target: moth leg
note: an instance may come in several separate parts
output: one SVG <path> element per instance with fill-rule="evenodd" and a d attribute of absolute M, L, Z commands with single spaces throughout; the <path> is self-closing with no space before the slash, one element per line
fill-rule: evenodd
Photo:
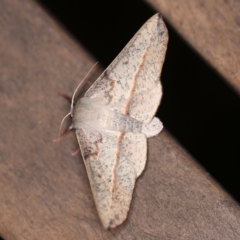
<path fill-rule="evenodd" d="M 77 149 L 77 150 L 71 153 L 72 156 L 76 156 L 80 151 L 80 148 Z"/>
<path fill-rule="evenodd" d="M 57 143 L 65 137 L 70 131 L 74 129 L 72 125 L 66 130 L 65 131 L 62 135 L 57 138 L 53 140 L 53 142 L 57 142 Z M 80 147 L 75 151 L 70 154 L 73 156 L 77 155 L 80 150 Z"/>
<path fill-rule="evenodd" d="M 65 131 L 62 135 L 55 139 L 53 139 L 53 142 L 58 142 L 62 139 L 72 130 L 73 130 L 73 126 L 72 125 L 66 130 Z"/>
<path fill-rule="evenodd" d="M 58 94 L 69 102 L 71 103 L 72 101 L 72 97 L 69 96 L 65 94 L 60 91 L 57 90 L 57 92 Z"/>
<path fill-rule="evenodd" d="M 91 88 L 92 84 L 88 79 L 86 82 Z"/>

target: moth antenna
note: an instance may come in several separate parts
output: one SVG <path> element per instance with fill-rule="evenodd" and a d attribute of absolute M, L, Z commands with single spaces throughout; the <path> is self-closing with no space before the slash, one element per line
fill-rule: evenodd
<path fill-rule="evenodd" d="M 73 111 L 74 98 L 77 91 L 81 85 L 90 73 L 94 67 L 99 63 L 97 61 L 91 68 L 83 79 L 79 84 L 75 90 L 72 97 L 71 106 L 70 113 L 72 117 Z"/>
<path fill-rule="evenodd" d="M 52 142 L 58 142 L 63 138 L 73 129 L 73 125 L 72 125 L 66 130 L 64 130 L 66 131 L 57 138 L 52 140 L 54 141 Z"/>
<path fill-rule="evenodd" d="M 71 113 L 70 111 L 66 116 L 65 115 L 61 122 L 58 133 L 58 138 L 57 139 L 61 138 L 60 137 L 60 130 L 61 132 L 62 125 L 65 120 Z M 58 140 L 57 144 L 59 142 Z"/>

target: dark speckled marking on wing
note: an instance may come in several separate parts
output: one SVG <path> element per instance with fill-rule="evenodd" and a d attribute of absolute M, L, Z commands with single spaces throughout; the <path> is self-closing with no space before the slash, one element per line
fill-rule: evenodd
<path fill-rule="evenodd" d="M 79 129 L 75 131 L 78 138 L 81 149 L 82 156 L 83 156 L 85 161 L 87 161 L 90 157 L 94 157 L 97 158 L 100 151 L 100 147 L 99 146 L 102 142 L 102 136 L 101 134 L 97 132 L 93 132 L 87 131 L 87 132 L 82 129 Z M 89 141 L 90 140 L 92 141 Z"/>

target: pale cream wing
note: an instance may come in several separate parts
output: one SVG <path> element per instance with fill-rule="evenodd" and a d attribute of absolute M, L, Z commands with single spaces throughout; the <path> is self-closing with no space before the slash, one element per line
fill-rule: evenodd
<path fill-rule="evenodd" d="M 168 39 L 168 32 L 160 14 L 156 14 L 146 22 L 130 41 L 110 65 L 101 75 L 85 94 L 86 97 L 95 98 L 103 101 L 114 109 L 122 113 L 127 114 L 141 121 L 148 122 L 152 119 L 160 103 L 162 92 L 160 81 L 160 75 L 166 52 Z"/>
<path fill-rule="evenodd" d="M 159 78 L 166 51 L 168 36 L 166 28 L 160 15 L 157 14 L 147 21 L 112 63 L 103 73 L 86 93 L 84 97 L 95 99 L 101 103 L 107 105 L 112 109 L 135 118 L 146 123 L 150 122 L 153 117 L 160 102 L 162 94 L 160 82 Z M 126 218 L 130 205 L 133 191 L 136 179 L 141 173 L 145 167 L 147 150 L 146 137 L 143 133 L 133 133 L 129 132 L 125 133 L 110 131 L 101 131 L 81 129 L 77 129 L 76 133 L 84 160 L 93 194 L 100 218 L 105 228 L 112 228 L 122 223 Z"/>
<path fill-rule="evenodd" d="M 76 133 L 86 168 L 98 212 L 102 223 L 105 228 L 113 228 L 120 224 L 126 219 L 130 206 L 133 191 L 136 179 L 140 174 L 144 168 L 146 161 L 146 153 L 147 151 L 146 138 L 143 134 L 127 133 L 122 133 L 109 131 L 93 132 L 82 129 L 78 129 Z"/>

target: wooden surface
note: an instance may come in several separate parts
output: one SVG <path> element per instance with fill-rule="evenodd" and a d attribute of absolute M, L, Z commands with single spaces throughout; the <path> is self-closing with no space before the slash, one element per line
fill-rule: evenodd
<path fill-rule="evenodd" d="M 148 2 L 167 19 L 179 33 L 188 43 L 192 45 L 195 50 L 214 68 L 240 93 L 240 32 L 240 1 L 234 0 L 193 0 L 145 0 Z"/>
<path fill-rule="evenodd" d="M 128 218 L 125 223 L 116 229 L 109 231 L 104 230 L 98 218 L 85 170 L 80 155 L 71 158 L 70 152 L 77 148 L 77 142 L 74 133 L 69 134 L 57 147 L 51 140 L 56 137 L 61 119 L 69 110 L 69 104 L 56 94 L 56 89 L 71 94 L 79 82 L 95 62 L 79 47 L 39 8 L 33 2 L 26 0 L 1 0 L 0 5 L 0 106 L 1 112 L 0 121 L 0 234 L 5 240 L 70 239 L 199 239 L 240 239 L 240 212 L 237 205 L 195 162 L 191 157 L 182 150 L 170 135 L 165 130 L 160 136 L 149 140 L 148 162 L 144 172 L 137 182 Z M 91 74 L 91 79 L 95 79 L 100 72 L 97 70 Z"/>

